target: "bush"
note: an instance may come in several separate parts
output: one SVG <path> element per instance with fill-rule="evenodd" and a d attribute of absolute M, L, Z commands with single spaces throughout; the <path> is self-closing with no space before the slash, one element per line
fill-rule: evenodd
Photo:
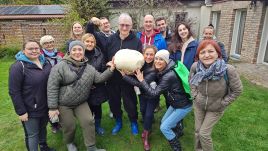
<path fill-rule="evenodd" d="M 19 53 L 20 49 L 21 48 L 15 47 L 11 47 L 13 46 L 9 47 L 5 46 L 0 46 L 0 58 L 14 58 L 18 51 Z"/>

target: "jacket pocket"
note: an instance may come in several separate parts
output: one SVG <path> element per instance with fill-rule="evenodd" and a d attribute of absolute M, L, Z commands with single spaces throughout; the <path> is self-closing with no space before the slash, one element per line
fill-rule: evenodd
<path fill-rule="evenodd" d="M 219 98 L 214 101 L 216 102 L 213 102 L 210 106 L 209 104 L 208 110 L 216 112 L 220 112 L 224 111 L 225 107 L 221 102 L 223 101 L 223 98 Z"/>

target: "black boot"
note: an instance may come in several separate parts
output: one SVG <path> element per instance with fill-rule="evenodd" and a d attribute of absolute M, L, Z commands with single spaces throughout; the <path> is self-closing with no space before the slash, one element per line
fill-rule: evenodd
<path fill-rule="evenodd" d="M 174 139 L 173 137 L 173 139 L 169 141 L 171 147 L 173 151 L 182 151 L 180 143 L 178 139 L 177 138 L 176 136 Z"/>
<path fill-rule="evenodd" d="M 175 133 L 177 138 L 179 138 L 183 136 L 184 135 L 183 131 L 184 127 L 183 125 L 183 121 L 181 119 L 181 121 L 177 123 L 176 127 L 172 128 L 173 132 Z"/>
<path fill-rule="evenodd" d="M 40 151 L 57 151 L 53 148 L 48 147 L 47 143 L 41 143 L 40 145 L 39 143 Z"/>

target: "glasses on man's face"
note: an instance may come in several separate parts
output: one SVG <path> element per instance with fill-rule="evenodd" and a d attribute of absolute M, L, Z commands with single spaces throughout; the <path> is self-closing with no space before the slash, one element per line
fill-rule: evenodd
<path fill-rule="evenodd" d="M 119 24 L 121 28 L 125 27 L 128 28 L 132 25 L 126 24 Z"/>
<path fill-rule="evenodd" d="M 33 48 L 35 47 L 29 47 L 31 48 L 25 48 L 26 50 L 35 51 L 33 50 L 39 51 L 41 49 L 38 47 Z"/>

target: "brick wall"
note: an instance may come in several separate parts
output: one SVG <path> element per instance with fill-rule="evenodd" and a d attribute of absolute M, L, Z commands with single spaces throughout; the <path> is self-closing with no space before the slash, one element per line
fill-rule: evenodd
<path fill-rule="evenodd" d="M 68 39 L 69 33 L 63 32 L 63 26 L 59 24 L 51 23 L 45 23 L 41 21 L 11 21 L 13 22 L 8 21 L 2 22 L 4 21 L 0 22 L 0 45 L 17 45 L 22 46 L 22 43 L 26 41 L 26 40 L 33 39 L 39 41 L 42 36 L 46 34 L 51 35 L 55 38 L 56 46 L 58 48 L 60 48 L 65 45 L 66 39 Z"/>
<path fill-rule="evenodd" d="M 262 31 L 265 12 L 265 8 L 263 3 L 258 1 L 257 3 L 257 7 L 255 8 L 250 9 L 249 6 L 250 1 L 224 1 L 226 2 L 222 2 L 214 3 L 212 7 L 212 11 L 220 11 L 221 13 L 219 27 L 218 31 L 219 31 L 218 37 L 217 38 L 225 44 L 226 50 L 227 50 L 229 54 L 230 52 L 232 41 L 233 30 L 235 18 L 235 14 L 237 9 L 243 9 L 247 10 L 247 14 L 246 18 L 244 34 L 242 44 L 241 54 L 240 59 L 244 61 L 252 63 L 256 63 L 260 42 L 261 34 Z"/>

